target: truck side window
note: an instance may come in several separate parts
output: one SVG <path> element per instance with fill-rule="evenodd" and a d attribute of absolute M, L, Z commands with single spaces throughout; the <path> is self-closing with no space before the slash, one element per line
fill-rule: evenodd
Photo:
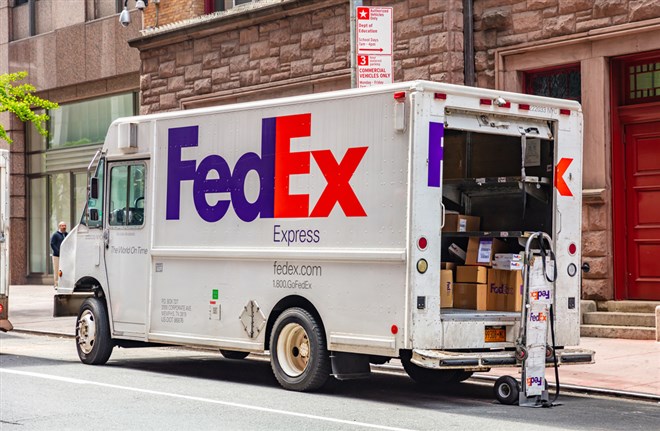
<path fill-rule="evenodd" d="M 127 165 L 112 166 L 110 173 L 110 189 L 109 222 L 110 226 L 141 226 L 144 224 L 145 192 L 145 166 L 142 164 L 127 164 Z"/>
<path fill-rule="evenodd" d="M 89 228 L 98 228 L 102 227 L 103 201 L 103 196 L 104 190 L 103 186 L 104 182 L 104 176 L 105 166 L 104 159 L 101 159 L 94 174 L 98 181 L 98 195 L 97 199 L 88 199 L 87 212 L 88 216 L 87 221 Z M 92 210 L 96 211 L 98 215 L 97 220 L 92 220 L 90 214 Z"/>

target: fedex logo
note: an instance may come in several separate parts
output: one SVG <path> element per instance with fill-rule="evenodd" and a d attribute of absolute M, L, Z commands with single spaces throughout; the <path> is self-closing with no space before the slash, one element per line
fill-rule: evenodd
<path fill-rule="evenodd" d="M 535 300 L 544 299 L 549 300 L 550 298 L 550 291 L 548 290 L 542 290 L 538 291 L 534 291 L 530 292 L 530 296 Z"/>
<path fill-rule="evenodd" d="M 495 283 L 491 283 L 490 290 L 491 293 L 498 294 L 502 294 L 507 295 L 512 294 L 514 293 L 514 289 L 513 289 L 508 286 L 503 284 L 499 286 L 498 287 Z"/>
<path fill-rule="evenodd" d="M 530 315 L 530 321 L 535 322 L 542 322 L 547 321 L 547 316 L 546 314 L 542 312 L 536 313 L 531 312 Z"/>
<path fill-rule="evenodd" d="M 543 377 L 528 377 L 526 380 L 527 387 L 536 386 L 542 386 L 543 384 Z"/>
<path fill-rule="evenodd" d="M 181 194 L 181 182 L 191 181 L 193 185 L 193 200 L 196 210 L 202 219 L 208 222 L 216 222 L 224 217 L 231 203 L 237 216 L 243 221 L 250 222 L 257 218 L 292 218 L 327 217 L 337 203 L 347 217 L 362 217 L 367 215 L 349 182 L 369 147 L 349 147 L 339 162 L 330 150 L 291 151 L 291 139 L 311 136 L 311 113 L 303 114 L 262 119 L 261 154 L 250 152 L 243 154 L 232 169 L 222 156 L 215 154 L 208 155 L 200 161 L 183 159 L 182 148 L 199 146 L 198 126 L 192 126 L 168 129 L 168 138 L 166 220 L 178 220 L 180 216 Z M 310 211 L 309 194 L 290 194 L 290 180 L 292 175 L 309 175 L 311 159 L 317 164 L 327 183 L 321 195 Z M 245 195 L 245 178 L 251 170 L 258 175 L 260 182 L 259 194 L 252 203 Z M 207 201 L 207 193 L 229 193 L 228 198 L 218 200 L 211 206 Z"/>

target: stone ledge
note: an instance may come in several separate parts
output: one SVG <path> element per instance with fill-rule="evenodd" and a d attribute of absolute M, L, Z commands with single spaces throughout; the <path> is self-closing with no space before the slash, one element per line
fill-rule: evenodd
<path fill-rule="evenodd" d="M 583 204 L 590 205 L 604 205 L 607 201 L 607 190 L 602 188 L 598 189 L 586 189 L 582 190 L 582 196 Z"/>

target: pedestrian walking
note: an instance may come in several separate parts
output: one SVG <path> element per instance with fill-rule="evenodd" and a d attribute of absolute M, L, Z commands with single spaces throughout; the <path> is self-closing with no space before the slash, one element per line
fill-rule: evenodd
<path fill-rule="evenodd" d="M 52 256 L 54 279 L 54 287 L 57 287 L 58 283 L 59 275 L 59 266 L 60 246 L 67 234 L 66 227 L 67 227 L 66 222 L 60 221 L 58 225 L 58 230 L 53 233 L 50 240 L 50 244 L 52 252 Z"/>

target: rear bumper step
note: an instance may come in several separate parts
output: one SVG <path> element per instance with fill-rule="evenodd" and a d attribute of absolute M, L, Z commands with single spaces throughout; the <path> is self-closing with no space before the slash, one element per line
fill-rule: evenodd
<path fill-rule="evenodd" d="M 503 367 L 520 366 L 522 363 L 516 359 L 515 351 L 458 352 L 454 351 L 434 350 L 413 350 L 412 362 L 417 365 L 425 368 L 438 369 L 468 369 L 472 371 L 484 371 L 494 367 Z M 583 349 L 558 349 L 556 352 L 558 365 L 583 364 L 594 363 L 594 351 Z M 555 360 L 551 357 L 546 359 L 546 366 L 552 366 Z"/>

